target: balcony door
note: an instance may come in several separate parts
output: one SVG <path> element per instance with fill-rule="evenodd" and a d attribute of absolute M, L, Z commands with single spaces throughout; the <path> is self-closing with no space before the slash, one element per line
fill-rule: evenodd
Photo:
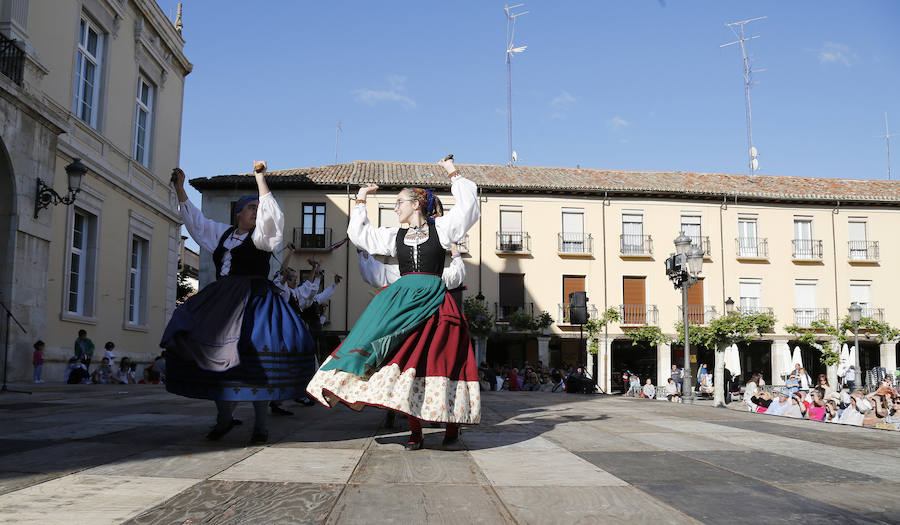
<path fill-rule="evenodd" d="M 753 279 L 742 279 L 739 283 L 739 308 L 742 313 L 760 313 L 761 302 L 760 298 L 761 294 L 761 281 Z"/>
<path fill-rule="evenodd" d="M 502 320 L 507 318 L 513 313 L 524 308 L 525 300 L 524 274 L 501 273 L 499 276 L 499 290 L 500 308 L 498 314 L 498 318 Z"/>
<path fill-rule="evenodd" d="M 327 245 L 325 231 L 325 203 L 303 203 L 302 210 L 301 227 L 302 225 L 301 248 L 325 248 Z"/>
<path fill-rule="evenodd" d="M 500 213 L 501 239 L 501 249 L 507 251 L 522 251 L 523 247 L 523 235 L 522 210 L 507 210 L 501 209 Z"/>
<path fill-rule="evenodd" d="M 627 276 L 623 276 L 623 320 L 624 324 L 635 325 L 641 325 L 646 324 L 646 277 L 642 276 L 638 277 Z"/>
<path fill-rule="evenodd" d="M 813 257 L 814 253 L 812 237 L 812 220 L 803 218 L 794 218 L 794 255 L 796 258 L 809 259 Z"/>
<path fill-rule="evenodd" d="M 795 304 L 796 320 L 798 325 L 807 327 L 811 325 L 812 321 L 817 320 L 816 311 L 816 281 L 798 281 L 795 282 Z"/>
<path fill-rule="evenodd" d="M 742 257 L 756 257 L 759 255 L 758 250 L 757 223 L 756 219 L 740 218 L 738 224 L 738 231 L 739 255 Z"/>
<path fill-rule="evenodd" d="M 703 279 L 702 278 L 688 288 L 688 310 L 689 322 L 692 324 L 704 324 L 705 320 L 704 313 L 705 308 L 704 299 Z"/>
<path fill-rule="evenodd" d="M 585 284 L 585 276 L 565 275 L 563 277 L 563 294 L 562 299 L 563 311 L 563 315 L 565 322 L 569 322 L 570 318 L 569 309 L 569 298 L 572 293 L 582 291 L 586 291 Z"/>
<path fill-rule="evenodd" d="M 635 213 L 623 213 L 622 218 L 622 240 L 621 253 L 625 255 L 640 255 L 644 253 L 643 215 Z"/>
<path fill-rule="evenodd" d="M 584 214 L 582 210 L 568 209 L 564 209 L 562 213 L 562 242 L 561 251 L 565 253 L 584 253 Z"/>
<path fill-rule="evenodd" d="M 850 256 L 851 260 L 866 260 L 868 257 L 866 227 L 866 221 L 855 220 L 848 222 L 848 229 L 850 245 Z"/>

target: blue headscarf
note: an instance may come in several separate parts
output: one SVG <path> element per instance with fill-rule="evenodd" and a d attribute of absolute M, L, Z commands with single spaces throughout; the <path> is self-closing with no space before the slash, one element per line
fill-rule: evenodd
<path fill-rule="evenodd" d="M 426 215 L 428 223 L 434 223 L 434 217 L 431 216 L 434 212 L 434 208 L 435 198 L 432 189 L 425 189 L 427 198 L 426 205 Z"/>
<path fill-rule="evenodd" d="M 254 200 L 258 200 L 258 195 L 248 194 L 242 196 L 236 201 L 234 210 L 236 214 L 241 212 L 241 211 L 246 205 Z"/>

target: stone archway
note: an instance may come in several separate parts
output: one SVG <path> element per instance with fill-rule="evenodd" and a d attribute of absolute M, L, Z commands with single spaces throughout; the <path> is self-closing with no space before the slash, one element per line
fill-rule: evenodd
<path fill-rule="evenodd" d="M 11 308 L 12 286 L 14 275 L 14 268 L 16 257 L 15 243 L 17 223 L 16 183 L 8 153 L 4 143 L 0 138 L 0 255 L 0 296 L 0 300 L 6 307 Z M 5 344 L 7 327 L 5 312 L 0 308 L 0 345 Z M 4 373 L 5 359 L 0 361 L 0 374 Z M 0 354 L 5 358 L 8 348 L 3 348 Z"/>

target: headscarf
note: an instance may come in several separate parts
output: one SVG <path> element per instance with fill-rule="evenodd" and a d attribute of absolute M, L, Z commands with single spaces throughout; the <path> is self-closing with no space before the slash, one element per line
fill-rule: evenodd
<path fill-rule="evenodd" d="M 248 194 L 240 197 L 235 203 L 235 213 L 240 213 L 246 205 L 254 200 L 258 200 L 258 196 L 253 194 Z"/>

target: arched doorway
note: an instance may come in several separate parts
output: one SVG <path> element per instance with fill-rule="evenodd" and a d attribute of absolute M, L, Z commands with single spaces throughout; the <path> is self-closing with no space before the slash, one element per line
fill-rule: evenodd
<path fill-rule="evenodd" d="M 4 143 L 0 139 L 0 251 L 3 255 L 0 259 L 0 300 L 6 307 L 11 308 L 12 285 L 16 255 L 15 250 L 15 232 L 17 228 L 16 211 L 16 186 L 10 160 Z M 5 311 L 0 311 L 0 327 L 0 344 L 6 341 L 7 324 L 5 320 Z M 0 364 L 0 374 L 6 364 L 4 359 Z M 4 353 L 9 350 L 5 348 L 0 353 Z"/>

